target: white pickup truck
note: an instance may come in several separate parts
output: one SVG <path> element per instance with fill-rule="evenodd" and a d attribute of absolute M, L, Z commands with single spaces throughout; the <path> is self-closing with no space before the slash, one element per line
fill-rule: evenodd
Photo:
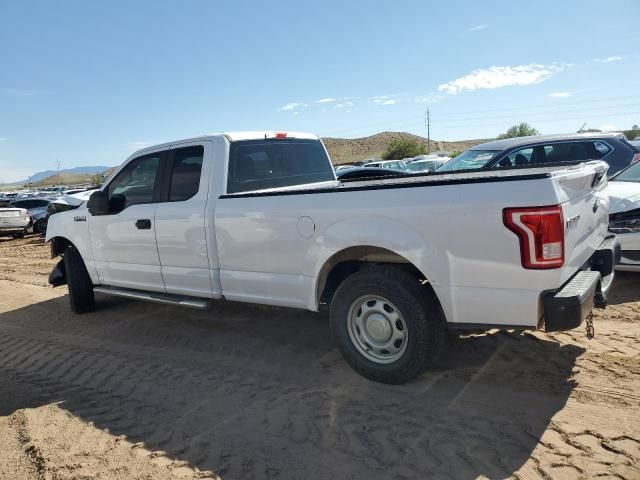
<path fill-rule="evenodd" d="M 301 133 L 245 132 L 213 135 L 154 146 L 133 154 L 89 200 L 77 208 L 50 216 L 47 233 L 53 256 L 64 256 L 49 276 L 52 286 L 68 283 L 72 311 L 79 313 L 94 310 L 94 292 L 205 309 L 213 298 L 315 310 L 330 305 L 331 328 L 336 342 L 350 366 L 369 379 L 389 383 L 407 382 L 429 367 L 442 349 L 447 328 L 495 328 L 563 330 L 578 327 L 596 306 L 605 306 L 619 247 L 608 231 L 607 165 L 599 161 L 565 165 L 426 174 L 422 176 L 337 182 L 328 154 L 317 136 Z"/>

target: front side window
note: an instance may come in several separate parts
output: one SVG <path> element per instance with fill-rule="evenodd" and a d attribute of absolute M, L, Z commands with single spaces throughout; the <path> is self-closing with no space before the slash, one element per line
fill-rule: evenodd
<path fill-rule="evenodd" d="M 253 140 L 232 142 L 230 147 L 229 166 L 227 189 L 227 193 L 235 193 L 307 184 L 335 180 L 334 173 L 331 164 L 321 143 L 316 140 L 275 139 L 271 140 Z"/>
<path fill-rule="evenodd" d="M 110 202 L 116 195 L 120 200 L 122 209 L 135 204 L 153 203 L 154 199 L 154 193 L 160 166 L 161 153 L 154 153 L 149 155 L 135 159 L 125 166 L 123 170 L 109 183 L 107 191 Z"/>
<path fill-rule="evenodd" d="M 493 168 L 498 168 L 518 166 L 520 167 L 542 162 L 538 161 L 538 150 L 532 147 L 526 147 L 512 152 L 503 158 L 494 165 Z"/>
<path fill-rule="evenodd" d="M 203 146 L 195 146 L 193 147 L 179 148 L 174 151 L 174 155 L 169 192 L 169 201 L 185 201 L 192 197 L 197 193 L 199 189 L 204 151 Z"/>

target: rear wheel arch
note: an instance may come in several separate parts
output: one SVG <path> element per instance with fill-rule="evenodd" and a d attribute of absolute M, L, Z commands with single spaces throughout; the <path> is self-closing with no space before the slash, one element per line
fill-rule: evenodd
<path fill-rule="evenodd" d="M 331 302 L 333 296 L 341 283 L 353 274 L 365 268 L 369 267 L 385 265 L 407 272 L 425 287 L 433 291 L 426 274 L 417 267 L 406 257 L 386 248 L 370 245 L 361 245 L 346 248 L 332 255 L 323 265 L 317 277 L 316 290 L 316 300 L 318 305 Z"/>

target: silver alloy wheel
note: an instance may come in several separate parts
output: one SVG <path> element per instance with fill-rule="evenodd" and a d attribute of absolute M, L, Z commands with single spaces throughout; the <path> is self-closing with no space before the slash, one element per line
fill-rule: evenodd
<path fill-rule="evenodd" d="M 405 352 L 408 341 L 408 333 L 406 324 L 399 310 L 389 300 L 377 295 L 365 295 L 355 300 L 350 306 L 347 321 L 348 332 L 352 343 L 361 354 L 370 361 L 380 364 L 388 364 L 397 361 Z"/>

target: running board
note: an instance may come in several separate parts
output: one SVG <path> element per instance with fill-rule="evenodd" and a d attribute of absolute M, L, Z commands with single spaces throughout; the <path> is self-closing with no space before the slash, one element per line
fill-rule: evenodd
<path fill-rule="evenodd" d="M 95 286 L 94 292 L 102 293 L 120 297 L 146 301 L 163 304 L 172 305 L 203 310 L 209 309 L 210 304 L 209 300 L 191 297 L 155 292 L 150 292 L 131 289 L 113 287 L 99 286 Z"/>

